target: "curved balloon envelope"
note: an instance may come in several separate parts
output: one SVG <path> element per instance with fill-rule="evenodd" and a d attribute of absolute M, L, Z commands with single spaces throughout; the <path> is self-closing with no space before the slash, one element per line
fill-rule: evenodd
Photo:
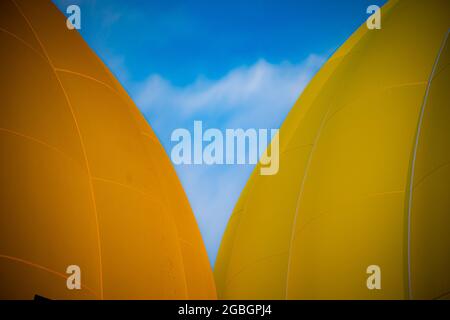
<path fill-rule="evenodd" d="M 50 1 L 2 0 L 0 4 L 0 62 L 1 66 L 0 161 L 1 198 L 0 205 L 0 298 L 14 298 L 27 299 L 39 295 L 52 299 L 63 298 L 110 299 L 215 298 L 215 290 L 212 273 L 195 219 L 175 173 L 157 138 L 121 86 L 75 31 L 67 29 L 65 18 Z M 66 285 L 67 269 L 71 265 L 79 266 L 81 271 L 81 290 L 69 290 Z"/>
<path fill-rule="evenodd" d="M 290 112 L 280 131 L 280 172 L 273 176 L 260 176 L 258 167 L 247 184 L 235 209 L 224 236 L 215 267 L 216 284 L 220 298 L 285 299 L 363 299 L 446 298 L 450 289 L 450 168 L 449 56 L 450 2 L 443 0 L 428 1 L 391 1 L 381 9 L 381 30 L 370 30 L 364 25 L 334 54 L 312 81 Z M 381 290 L 369 290 L 367 268 L 374 265 L 380 267 Z"/>

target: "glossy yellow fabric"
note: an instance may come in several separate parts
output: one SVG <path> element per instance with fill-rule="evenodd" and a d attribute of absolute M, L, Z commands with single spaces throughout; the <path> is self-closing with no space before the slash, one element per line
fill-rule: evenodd
<path fill-rule="evenodd" d="M 15 299 L 31 299 L 37 294 L 48 298 L 119 299 L 210 299 L 216 296 L 213 276 L 196 222 L 181 186 L 168 158 L 155 135 L 121 86 L 75 30 L 67 30 L 65 18 L 50 1 L 1 0 L 0 5 L 0 59 L 1 69 L 0 146 L 0 298 Z M 66 289 L 66 267 L 73 264 L 80 266 L 82 290 Z"/>
<path fill-rule="evenodd" d="M 368 30 L 365 24 L 335 53 L 314 78 L 291 110 L 280 131 L 280 171 L 275 176 L 261 176 L 257 167 L 247 184 L 234 211 L 224 236 L 215 267 L 215 275 L 219 298 L 232 299 L 382 299 L 433 298 L 444 297 L 450 290 L 450 170 L 448 166 L 450 153 L 448 45 L 445 41 L 450 24 L 450 2 L 445 0 L 402 0 L 389 2 L 381 10 L 382 30 Z M 368 290 L 366 268 L 371 265 L 380 265 L 382 290 Z"/>

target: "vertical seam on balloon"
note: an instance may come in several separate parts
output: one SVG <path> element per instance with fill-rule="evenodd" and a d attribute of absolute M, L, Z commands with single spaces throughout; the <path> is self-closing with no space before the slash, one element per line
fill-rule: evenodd
<path fill-rule="evenodd" d="M 11 0 L 17 8 L 20 13 L 23 17 L 33 33 L 35 37 L 42 49 L 54 74 L 65 97 L 67 103 L 69 107 L 80 141 L 80 143 L 85 161 L 89 184 L 91 196 L 93 204 L 93 208 L 95 213 L 95 217 L 97 233 L 98 242 L 100 275 L 100 295 L 103 300 L 103 273 L 101 243 L 99 225 L 99 221 L 95 196 L 91 173 L 86 151 L 81 132 L 71 103 L 66 91 L 48 54 L 37 33 L 28 19 L 20 7 L 15 0 Z"/>
<path fill-rule="evenodd" d="M 411 155 L 411 159 L 410 170 L 408 180 L 409 187 L 408 185 L 407 190 L 408 190 L 407 197 L 407 274 L 408 296 L 409 299 L 413 299 L 412 287 L 411 282 L 411 223 L 412 203 L 414 184 L 414 176 L 418 146 L 420 137 L 421 129 L 425 112 L 427 102 L 431 86 L 432 81 L 435 73 L 443 50 L 447 42 L 450 31 L 450 28 L 446 34 L 442 43 L 439 51 L 434 63 L 427 85 L 423 102 L 421 108 L 416 130 L 415 138 Z"/>
<path fill-rule="evenodd" d="M 294 218 L 291 231 L 291 237 L 289 245 L 286 277 L 285 300 L 288 296 L 289 280 L 289 274 L 291 266 L 292 254 L 292 247 L 295 236 L 295 231 L 301 199 L 303 195 L 305 184 L 308 177 L 308 173 L 311 165 L 313 156 L 316 149 L 324 127 L 327 121 L 328 114 L 329 114 L 331 109 L 329 107 L 322 120 L 318 131 L 312 146 L 301 182 L 300 189 L 297 197 L 296 210 L 295 208 Z"/>

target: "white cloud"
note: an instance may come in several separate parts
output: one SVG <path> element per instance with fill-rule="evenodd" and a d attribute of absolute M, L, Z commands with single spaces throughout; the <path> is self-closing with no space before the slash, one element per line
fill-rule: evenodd
<path fill-rule="evenodd" d="M 192 129 L 194 120 L 202 120 L 204 127 L 213 127 L 223 130 L 227 128 L 278 128 L 304 88 L 324 61 L 324 57 L 312 55 L 302 62 L 297 64 L 286 62 L 276 65 L 261 59 L 251 66 L 242 66 L 232 70 L 218 80 L 211 80 L 200 77 L 192 84 L 182 87 L 174 86 L 167 80 L 156 74 L 149 76 L 146 81 L 133 87 L 132 96 L 154 129 L 169 155 L 172 147 L 170 139 L 171 132 L 178 127 Z M 241 191 L 254 167 L 249 165 L 221 166 L 212 167 L 206 166 L 185 166 L 174 166 L 188 197 L 198 222 L 211 262 L 214 263 L 224 230 Z"/>
<path fill-rule="evenodd" d="M 279 121 L 283 118 L 307 83 L 324 61 L 322 57 L 315 55 L 311 55 L 304 62 L 297 64 L 286 62 L 276 65 L 261 60 L 250 66 L 242 66 L 232 70 L 219 80 L 209 80 L 201 77 L 193 83 L 184 87 L 177 87 L 158 75 L 152 75 L 142 84 L 137 87 L 135 100 L 144 113 L 161 116 L 161 114 L 169 113 L 173 116 L 192 119 L 206 116 L 210 117 L 226 115 L 230 126 L 248 126 L 269 125 L 271 121 L 275 125 L 279 125 Z"/>

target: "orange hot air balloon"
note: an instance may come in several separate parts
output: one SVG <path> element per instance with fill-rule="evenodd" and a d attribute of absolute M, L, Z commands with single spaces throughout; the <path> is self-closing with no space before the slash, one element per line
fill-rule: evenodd
<path fill-rule="evenodd" d="M 1 0 L 0 5 L 0 61 L 1 67 L 0 156 L 0 299 L 32 299 L 36 294 L 51 299 L 185 299 L 215 299 L 215 289 L 211 270 L 197 225 L 185 195 L 169 160 L 155 135 L 122 87 L 85 43 L 77 32 L 66 27 L 66 19 L 50 1 Z M 67 288 L 67 268 L 73 265 L 80 267 L 81 290 Z"/>
<path fill-rule="evenodd" d="M 219 299 L 427 299 L 450 298 L 450 116 L 449 75 L 450 51 L 449 47 L 450 5 L 449 0 L 394 0 L 387 3 L 381 10 L 381 30 L 369 30 L 365 24 L 335 53 L 310 83 L 289 114 L 279 132 L 280 150 L 280 171 L 274 176 L 260 176 L 258 167 L 247 184 L 235 209 L 224 236 L 215 266 L 215 273 Z"/>

